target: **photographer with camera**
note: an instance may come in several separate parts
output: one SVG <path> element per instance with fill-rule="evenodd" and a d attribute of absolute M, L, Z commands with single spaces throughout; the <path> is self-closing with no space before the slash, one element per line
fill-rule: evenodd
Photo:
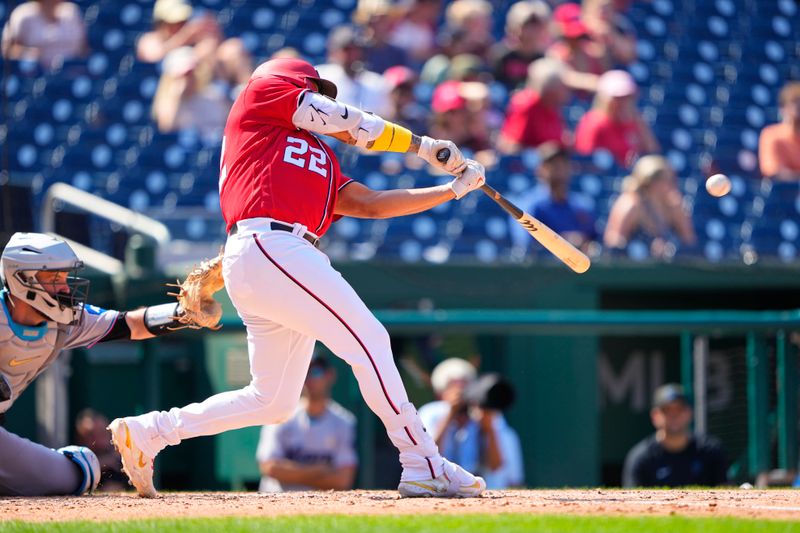
<path fill-rule="evenodd" d="M 439 400 L 422 406 L 419 411 L 419 416 L 439 447 L 443 456 L 482 473 L 487 481 L 487 488 L 500 489 L 523 484 L 522 455 L 519 439 L 515 431 L 506 423 L 502 410 L 513 404 L 514 394 L 512 386 L 497 374 L 489 374 L 476 380 L 476 368 L 467 361 L 459 358 L 450 358 L 437 365 L 431 376 L 432 385 Z"/>

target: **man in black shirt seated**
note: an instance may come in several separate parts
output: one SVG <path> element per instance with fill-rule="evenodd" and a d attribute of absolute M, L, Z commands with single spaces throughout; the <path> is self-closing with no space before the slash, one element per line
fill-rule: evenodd
<path fill-rule="evenodd" d="M 656 430 L 655 434 L 647 437 L 631 449 L 626 458 L 623 470 L 622 482 L 624 487 L 667 486 L 672 487 L 691 485 L 711 486 L 725 484 L 727 480 L 725 456 L 720 443 L 712 437 L 693 435 L 689 429 L 693 413 L 683 388 L 676 384 L 665 384 L 655 391 L 651 419 Z"/>

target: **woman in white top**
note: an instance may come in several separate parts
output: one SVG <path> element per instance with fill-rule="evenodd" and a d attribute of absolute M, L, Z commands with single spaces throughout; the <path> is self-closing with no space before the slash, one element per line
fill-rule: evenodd
<path fill-rule="evenodd" d="M 24 59 L 37 60 L 45 68 L 56 68 L 66 59 L 84 56 L 87 52 L 86 31 L 81 12 L 77 5 L 59 0 L 37 0 L 21 4 L 13 10 L 3 31 L 2 42 L 2 52 L 4 57 L 11 59 Z"/>

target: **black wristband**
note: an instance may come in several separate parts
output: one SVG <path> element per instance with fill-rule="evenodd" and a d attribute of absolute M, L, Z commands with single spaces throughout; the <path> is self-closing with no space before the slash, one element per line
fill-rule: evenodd
<path fill-rule="evenodd" d="M 144 314 L 144 324 L 147 330 L 155 336 L 163 335 L 185 326 L 175 319 L 183 314 L 183 310 L 177 302 L 147 307 Z"/>

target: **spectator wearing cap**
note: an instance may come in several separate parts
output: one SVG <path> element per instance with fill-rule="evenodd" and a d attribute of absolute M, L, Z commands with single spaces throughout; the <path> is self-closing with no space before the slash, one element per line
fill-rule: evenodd
<path fill-rule="evenodd" d="M 477 422 L 486 443 L 484 447 L 478 472 L 486 481 L 488 489 L 503 489 L 524 486 L 524 471 L 521 444 L 517 433 L 505 419 L 504 412 L 512 406 L 516 395 L 512 384 L 498 373 L 490 373 L 482 376 L 466 389 L 464 395 L 470 407 L 470 416 Z M 496 439 L 496 452 L 500 456 L 492 456 L 490 439 Z"/>
<path fill-rule="evenodd" d="M 670 487 L 693 486 L 715 486 L 727 484 L 726 460 L 724 452 L 719 442 L 714 437 L 693 434 L 690 430 L 693 412 L 683 388 L 676 384 L 666 384 L 656 389 L 650 414 L 652 423 L 656 430 L 655 434 L 647 437 L 631 449 L 625 460 L 622 481 L 624 487 Z"/>
<path fill-rule="evenodd" d="M 430 130 L 430 135 L 449 139 L 462 149 L 467 149 L 473 152 L 480 162 L 479 152 L 484 152 L 490 149 L 488 128 L 479 110 L 472 111 L 469 107 L 470 101 L 465 95 L 464 89 L 480 89 L 479 85 L 470 85 L 454 80 L 450 80 L 439 85 L 434 91 L 431 106 L 434 113 Z M 471 102 L 480 101 L 480 98 L 472 98 Z"/>
<path fill-rule="evenodd" d="M 417 81 L 417 74 L 409 68 L 398 64 L 386 70 L 382 76 L 390 90 L 390 99 L 391 111 L 383 117 L 420 134 L 424 134 L 428 129 L 427 119 L 430 112 L 416 101 L 414 91 Z"/>
<path fill-rule="evenodd" d="M 329 80 L 337 86 L 338 90 L 337 100 L 383 116 L 387 115 L 390 111 L 389 89 L 384 79 L 381 75 L 367 69 L 364 63 L 364 39 L 356 27 L 347 25 L 337 27 L 330 32 L 328 39 L 328 63 L 318 66 L 317 69 L 321 77 Z"/>
<path fill-rule="evenodd" d="M 44 68 L 51 69 L 60 67 L 64 60 L 85 56 L 88 50 L 86 39 L 86 29 L 80 9 L 76 4 L 59 0 L 39 0 L 26 2 L 17 6 L 11 13 L 2 33 L 2 56 L 9 59 L 25 59 L 38 61 Z"/>
<path fill-rule="evenodd" d="M 595 216 L 590 201 L 581 195 L 570 191 L 570 185 L 572 177 L 572 168 L 569 149 L 560 143 L 549 141 L 539 146 L 537 152 L 539 159 L 537 170 L 540 185 L 534 190 L 530 198 L 523 202 L 529 212 L 577 247 L 588 253 L 596 246 L 598 238 Z M 526 250 L 531 241 L 530 237 L 516 222 L 510 225 L 512 239 L 517 249 Z"/>
<path fill-rule="evenodd" d="M 660 152 L 660 147 L 655 137 L 636 107 L 638 87 L 629 73 L 618 69 L 604 73 L 599 79 L 597 92 L 592 109 L 582 117 L 576 129 L 575 149 L 582 154 L 589 154 L 600 148 L 608 150 L 619 165 L 629 168 L 639 155 Z"/>
<path fill-rule="evenodd" d="M 502 457 L 496 432 L 483 433 L 483 428 L 476 419 L 471 416 L 470 405 L 466 392 L 475 382 L 477 375 L 475 367 L 465 359 L 451 358 L 443 361 L 436 366 L 431 375 L 431 383 L 438 400 L 422 406 L 419 410 L 419 415 L 426 429 L 435 440 L 442 455 L 446 458 L 474 471 L 483 463 L 493 470 L 499 468 L 502 463 Z"/>
<path fill-rule="evenodd" d="M 606 68 L 629 65 L 637 59 L 635 32 L 630 22 L 618 12 L 614 0 L 583 0 L 581 20 L 585 23 L 592 40 L 600 46 Z"/>
<path fill-rule="evenodd" d="M 551 36 L 549 31 L 550 7 L 542 0 L 523 0 L 513 4 L 507 13 L 504 39 L 493 47 L 490 53 L 490 64 L 496 80 L 504 85 L 509 91 L 520 88 L 524 84 L 528 74 L 529 64 L 543 57 L 547 48 L 550 44 Z"/>
<path fill-rule="evenodd" d="M 581 19 L 581 9 L 579 4 L 567 3 L 559 6 L 553 13 L 553 17 L 558 40 L 548 48 L 547 54 L 562 61 L 578 72 L 600 75 L 606 70 L 601 49 L 592 40 L 586 25 Z"/>
<path fill-rule="evenodd" d="M 248 82 L 252 69 L 252 60 L 242 41 L 237 38 L 224 39 L 222 31 L 212 13 L 196 10 L 185 0 L 156 0 L 153 10 L 153 30 L 142 35 L 137 42 L 137 59 L 144 62 L 155 63 L 162 61 L 171 51 L 184 47 L 193 47 L 199 70 L 209 69 L 208 77 L 223 81 L 231 87 L 240 86 Z"/>
<path fill-rule="evenodd" d="M 389 39 L 390 43 L 406 51 L 414 64 L 409 66 L 418 67 L 434 53 L 436 46 L 435 40 L 437 24 L 441 9 L 442 0 L 400 0 L 397 5 L 399 20 L 394 26 Z"/>
<path fill-rule="evenodd" d="M 211 141 L 218 140 L 222 135 L 231 103 L 218 86 L 210 83 L 200 75 L 197 68 L 198 62 L 193 48 L 188 46 L 173 50 L 164 58 L 162 72 L 153 102 L 152 109 L 153 118 L 161 132 L 169 132 L 192 129 L 197 131 L 203 138 Z"/>
<path fill-rule="evenodd" d="M 549 141 L 565 144 L 569 142 L 568 134 L 562 116 L 562 107 L 569 100 L 570 92 L 563 80 L 564 66 L 560 61 L 550 58 L 543 58 L 531 63 L 529 70 L 527 87 L 513 95 L 506 111 L 506 117 L 499 136 L 497 145 L 500 152 L 514 154 L 527 147 L 535 147 Z"/>
<path fill-rule="evenodd" d="M 696 239 L 691 219 L 684 206 L 683 198 L 677 187 L 675 173 L 667 160 L 660 155 L 647 155 L 637 161 L 631 174 L 623 180 L 623 191 L 612 206 L 604 234 L 604 244 L 609 250 L 625 249 L 634 238 L 650 243 L 650 256 L 657 258 L 668 258 L 675 254 L 675 240 L 686 246 L 695 245 Z"/>
<path fill-rule="evenodd" d="M 352 488 L 358 461 L 355 449 L 355 416 L 331 398 L 331 389 L 336 379 L 336 372 L 325 357 L 316 357 L 311 361 L 305 382 L 301 400 L 294 414 L 287 420 L 279 424 L 264 426 L 261 432 L 256 457 L 262 477 L 259 492 L 280 492 L 304 490 L 346 490 Z"/>
<path fill-rule="evenodd" d="M 357 7 L 353 14 L 353 21 L 362 31 L 365 43 L 365 63 L 368 69 L 378 73 L 383 73 L 388 69 L 394 66 L 406 66 L 410 63 L 406 50 L 388 42 L 396 16 L 394 8 L 389 0 L 359 0 Z"/>
<path fill-rule="evenodd" d="M 760 134 L 759 145 L 759 161 L 761 173 L 765 177 L 783 181 L 800 181 L 800 82 L 791 82 L 784 86 L 779 95 L 781 122 L 764 128 Z"/>

